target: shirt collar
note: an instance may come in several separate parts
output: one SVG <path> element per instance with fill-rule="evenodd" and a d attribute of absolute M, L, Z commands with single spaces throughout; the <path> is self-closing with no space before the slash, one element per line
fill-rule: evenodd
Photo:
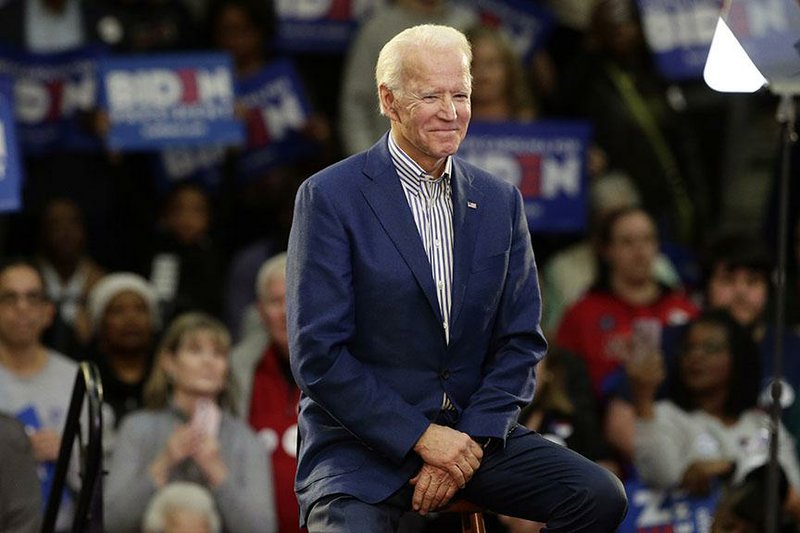
<path fill-rule="evenodd" d="M 404 151 L 399 146 L 394 139 L 391 130 L 388 135 L 388 148 L 393 163 L 401 179 L 412 180 L 420 186 L 423 180 L 430 181 L 437 181 Z M 452 156 L 447 156 L 444 170 L 440 178 L 446 186 L 450 184 L 450 180 L 452 173 Z"/>

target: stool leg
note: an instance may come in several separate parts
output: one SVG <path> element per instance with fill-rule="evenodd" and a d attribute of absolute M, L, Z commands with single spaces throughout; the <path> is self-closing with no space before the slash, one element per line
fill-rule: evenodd
<path fill-rule="evenodd" d="M 486 533 L 486 531 L 482 513 L 480 512 L 461 513 L 462 529 L 462 533 Z"/>

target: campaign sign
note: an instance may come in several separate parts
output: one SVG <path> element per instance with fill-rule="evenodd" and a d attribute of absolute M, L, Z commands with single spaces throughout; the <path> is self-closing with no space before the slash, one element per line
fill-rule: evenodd
<path fill-rule="evenodd" d="M 701 78 L 719 16 L 721 5 L 721 0 L 637 0 L 640 10 L 643 29 L 649 48 L 654 55 L 656 66 L 661 74 L 668 80 L 677 81 Z"/>
<path fill-rule="evenodd" d="M 0 49 L 0 74 L 10 77 L 14 84 L 14 106 L 21 148 L 28 154 L 40 154 L 63 150 L 99 150 L 103 146 L 99 138 L 91 132 L 88 123 L 89 114 L 96 108 L 96 70 L 98 61 L 104 53 L 104 48 L 88 47 L 67 52 L 50 54 L 37 54 Z"/>
<path fill-rule="evenodd" d="M 311 52 L 337 54 L 345 52 L 360 22 L 376 8 L 387 4 L 389 0 L 276 0 L 275 5 L 278 22 L 277 48 L 285 52 Z"/>
<path fill-rule="evenodd" d="M 312 155 L 319 150 L 319 146 L 301 134 L 300 130 L 307 122 L 311 113 L 311 108 L 298 75 L 289 60 L 279 60 L 272 63 L 259 72 L 236 83 L 237 104 L 244 114 L 246 137 L 245 145 L 236 157 L 237 178 L 246 181 L 264 174 L 273 168 Z M 188 179 L 199 182 L 213 190 L 218 186 L 222 177 L 222 166 L 226 153 L 224 145 L 192 148 L 176 148 L 163 151 L 160 158 L 160 174 L 167 184 Z"/>
<path fill-rule="evenodd" d="M 215 144 L 232 145 L 240 144 L 244 138 L 241 124 L 234 117 L 234 91 L 230 57 L 225 54 L 173 54 L 107 58 L 100 63 L 99 74 L 101 81 L 101 104 L 108 114 L 109 126 L 107 141 L 109 147 L 120 150 L 138 150 L 159 149 L 171 146 L 191 146 Z"/>
<path fill-rule="evenodd" d="M 245 149 L 238 159 L 238 173 L 240 178 L 247 179 L 254 177 L 278 165 L 288 163 L 313 154 L 319 150 L 319 146 L 300 133 L 311 115 L 311 108 L 299 77 L 289 60 L 280 60 L 273 63 L 255 75 L 237 83 L 237 103 L 245 109 L 245 121 L 247 133 L 247 141 Z"/>
<path fill-rule="evenodd" d="M 553 15 L 546 9 L 533 2 L 525 0 L 457 0 L 463 7 L 477 11 L 482 23 L 490 26 L 501 27 L 510 36 L 513 47 L 520 58 L 526 63 L 530 61 L 534 53 L 549 34 L 553 27 Z"/>
<path fill-rule="evenodd" d="M 660 490 L 647 488 L 639 479 L 624 483 L 629 505 L 628 512 L 617 532 L 622 533 L 710 533 L 714 514 L 720 494 L 720 488 L 714 488 L 708 496 L 691 496 L 683 490 Z"/>
<path fill-rule="evenodd" d="M 0 78 L 0 212 L 17 211 L 21 206 L 21 184 L 22 180 L 20 158 L 17 147 L 12 99 L 12 82 L 6 78 Z"/>
<path fill-rule="evenodd" d="M 459 150 L 459 156 L 494 175 L 518 187 L 524 199 L 527 218 L 531 229 L 541 232 L 561 232 L 584 231 L 586 224 L 587 194 L 586 156 L 592 130 L 588 123 L 580 121 L 548 121 L 529 123 L 498 123 L 472 122 L 468 133 Z"/>
<path fill-rule="evenodd" d="M 49 461 L 37 464 L 37 474 L 41 486 L 43 507 L 46 507 L 54 478 L 55 472 L 55 462 Z M 17 412 L 15 417 L 24 426 L 26 433 L 32 433 L 42 429 L 42 425 L 36 409 L 33 405 L 29 405 Z M 62 494 L 62 504 L 70 498 L 66 488 Z"/>

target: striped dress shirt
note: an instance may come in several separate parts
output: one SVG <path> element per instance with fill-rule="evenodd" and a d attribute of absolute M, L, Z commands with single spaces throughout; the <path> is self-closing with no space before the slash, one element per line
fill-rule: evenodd
<path fill-rule="evenodd" d="M 450 315 L 452 299 L 451 291 L 453 274 L 453 211 L 451 189 L 452 158 L 448 156 L 442 176 L 437 179 L 427 173 L 397 145 L 390 132 L 388 139 L 388 148 L 399 178 L 430 264 L 443 324 L 446 342 L 449 343 L 450 323 Z M 442 407 L 446 409 L 453 408 L 445 393 Z"/>

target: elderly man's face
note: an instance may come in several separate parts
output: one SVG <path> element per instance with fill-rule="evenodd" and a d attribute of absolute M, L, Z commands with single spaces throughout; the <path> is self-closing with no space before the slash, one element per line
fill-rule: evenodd
<path fill-rule="evenodd" d="M 418 53 L 407 59 L 405 78 L 402 90 L 394 92 L 385 87 L 381 87 L 381 97 L 388 115 L 392 121 L 396 141 L 403 150 L 427 171 L 438 174 L 446 157 L 455 153 L 466 134 L 471 114 L 470 105 L 471 90 L 468 65 L 462 52 L 457 50 L 446 50 L 428 54 Z"/>

